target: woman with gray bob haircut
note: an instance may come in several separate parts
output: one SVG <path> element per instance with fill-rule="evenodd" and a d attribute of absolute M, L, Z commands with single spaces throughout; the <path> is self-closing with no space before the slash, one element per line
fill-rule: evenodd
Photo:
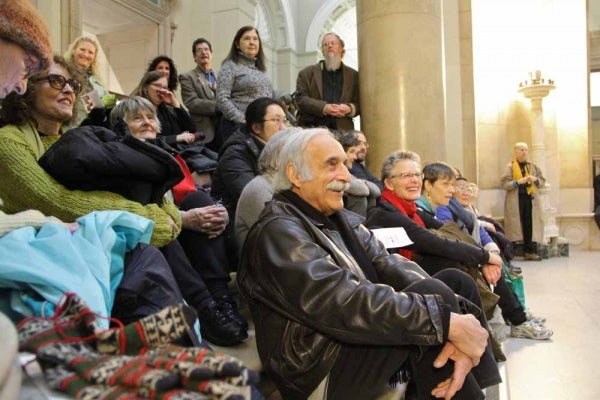
<path fill-rule="evenodd" d="M 420 157 L 417 153 L 410 151 L 395 151 L 383 159 L 381 174 L 381 180 L 383 181 L 390 177 L 392 174 L 391 172 L 396 163 L 402 160 L 407 160 L 412 161 L 418 165 L 420 170 Z"/>
<path fill-rule="evenodd" d="M 288 140 L 282 149 L 278 161 L 279 168 L 274 178 L 274 191 L 278 192 L 290 189 L 292 188 L 292 184 L 288 178 L 286 172 L 287 165 L 291 163 L 303 181 L 308 181 L 313 178 L 311 168 L 306 150 L 308 143 L 316 136 L 324 134 L 334 137 L 327 129 L 321 128 L 303 129 L 302 135 L 296 135 Z"/>
<path fill-rule="evenodd" d="M 113 127 L 120 118 L 127 123 L 138 114 L 142 112 L 147 112 L 154 115 L 158 128 L 159 132 L 161 128 L 160 122 L 157 117 L 155 106 L 148 100 L 140 96 L 132 96 L 119 101 L 110 114 L 110 126 Z"/>

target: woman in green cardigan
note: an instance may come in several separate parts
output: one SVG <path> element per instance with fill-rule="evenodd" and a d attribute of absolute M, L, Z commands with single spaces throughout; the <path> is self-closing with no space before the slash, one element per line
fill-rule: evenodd
<path fill-rule="evenodd" d="M 99 191 L 89 192 L 68 190 L 57 182 L 40 167 L 37 162 L 47 148 L 57 140 L 62 132 L 62 124 L 69 121 L 73 116 L 73 109 L 81 84 L 75 83 L 79 76 L 77 70 L 61 57 L 55 56 L 54 61 L 47 73 L 30 80 L 27 92 L 22 97 L 14 93 L 6 98 L 0 111 L 0 170 L 0 198 L 4 200 L 3 210 L 8 213 L 15 213 L 31 209 L 36 209 L 65 221 L 72 221 L 81 216 L 95 210 L 118 210 L 129 211 L 153 220 L 155 224 L 151 244 L 158 246 L 164 246 L 176 238 L 180 231 L 182 221 L 178 208 L 170 201 L 165 199 L 161 205 L 152 204 L 145 206 L 110 192 Z M 55 96 L 47 96 L 41 91 L 39 97 L 37 91 L 42 85 L 54 88 L 62 86 L 58 95 L 54 89 Z"/>

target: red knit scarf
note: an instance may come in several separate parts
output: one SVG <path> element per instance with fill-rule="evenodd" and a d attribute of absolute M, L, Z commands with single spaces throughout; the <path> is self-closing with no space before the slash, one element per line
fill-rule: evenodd
<path fill-rule="evenodd" d="M 417 213 L 417 209 L 416 202 L 408 201 L 401 198 L 392 191 L 385 187 L 381 196 L 381 199 L 384 200 L 394 206 L 398 211 L 412 219 L 416 224 L 422 227 L 425 227 L 425 224 Z M 408 259 L 412 259 L 412 251 L 403 247 L 398 250 L 398 254 L 399 254 Z"/>

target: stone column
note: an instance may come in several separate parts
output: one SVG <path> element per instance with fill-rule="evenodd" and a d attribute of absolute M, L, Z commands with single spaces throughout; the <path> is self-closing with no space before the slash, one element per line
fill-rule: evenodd
<path fill-rule="evenodd" d="M 357 0 L 357 17 L 361 102 L 361 128 L 367 135 L 371 145 L 368 158 L 369 170 L 379 171 L 382 159 L 394 149 L 404 149 L 416 151 L 425 160 L 446 160 L 445 140 L 441 4 L 440 0 L 403 0 L 383 1 Z"/>

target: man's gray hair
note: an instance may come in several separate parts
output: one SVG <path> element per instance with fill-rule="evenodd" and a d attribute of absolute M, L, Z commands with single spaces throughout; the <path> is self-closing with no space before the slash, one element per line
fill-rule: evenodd
<path fill-rule="evenodd" d="M 335 36 L 340 43 L 343 49 L 344 47 L 345 49 L 345 43 L 343 40 L 337 33 L 333 32 L 328 32 L 324 34 L 321 39 L 321 47 L 323 47 L 323 45 L 324 41 L 327 36 Z"/>
<path fill-rule="evenodd" d="M 383 159 L 381 174 L 381 180 L 383 181 L 391 175 L 391 171 L 397 162 L 404 160 L 408 160 L 413 161 L 420 167 L 421 162 L 418 154 L 414 152 L 410 151 L 403 151 L 399 151 L 395 151 Z"/>
<path fill-rule="evenodd" d="M 303 129 L 296 127 L 289 127 L 278 132 L 271 137 L 265 146 L 259 157 L 258 161 L 260 174 L 273 176 L 278 171 L 278 158 L 282 149 L 289 137 L 295 134 L 303 134 Z"/>
<path fill-rule="evenodd" d="M 528 147 L 527 143 L 523 142 L 518 142 L 514 144 L 514 149 L 524 148 L 528 148 Z"/>
<path fill-rule="evenodd" d="M 114 127 L 118 119 L 123 119 L 126 123 L 137 114 L 144 111 L 152 113 L 156 117 L 156 121 L 158 125 L 158 131 L 161 132 L 161 126 L 157 114 L 155 106 L 146 98 L 138 96 L 130 96 L 119 101 L 110 114 L 110 126 Z"/>
<path fill-rule="evenodd" d="M 280 153 L 277 161 L 278 165 L 278 170 L 274 177 L 274 191 L 278 192 L 291 189 L 293 185 L 289 179 L 286 172 L 287 165 L 291 163 L 295 170 L 299 174 L 301 181 L 308 181 L 313 178 L 311 166 L 309 162 L 309 156 L 306 150 L 309 142 L 318 135 L 327 135 L 333 138 L 333 136 L 327 129 L 321 128 L 312 128 L 310 129 L 303 129 L 299 134 L 295 134 L 288 138 Z"/>

